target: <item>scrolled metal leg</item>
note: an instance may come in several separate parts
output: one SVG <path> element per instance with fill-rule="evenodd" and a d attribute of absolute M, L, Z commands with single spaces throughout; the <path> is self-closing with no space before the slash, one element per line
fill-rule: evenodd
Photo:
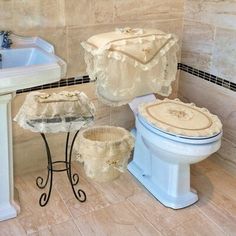
<path fill-rule="evenodd" d="M 77 185 L 79 182 L 79 175 L 76 173 L 74 173 L 71 179 L 72 181 L 73 186 Z"/>
<path fill-rule="evenodd" d="M 71 168 L 71 162 L 69 162 L 68 157 L 68 148 L 69 144 L 70 132 L 69 133 L 68 131 L 66 140 L 65 155 L 65 160 L 67 168 L 67 170 L 70 168 Z M 70 174 L 71 172 L 72 171 L 67 171 L 67 174 L 69 180 L 72 180 L 72 182 L 71 182 L 74 186 L 78 184 L 79 180 L 79 175 L 75 173 L 76 174 L 73 174 L 72 178 Z M 75 139 L 77 135 L 79 131 L 78 131 L 75 137 Z"/>
<path fill-rule="evenodd" d="M 44 180 L 41 176 L 38 176 L 36 180 L 36 184 L 38 188 L 43 189 L 45 188 L 48 182 L 49 178 L 49 170 L 47 173 L 47 177 L 45 183 L 44 182 L 43 184 Z"/>
<path fill-rule="evenodd" d="M 44 207 L 48 202 L 50 198 L 52 186 L 53 174 L 51 170 L 52 170 L 52 161 L 51 154 L 48 143 L 44 134 L 42 132 L 41 135 L 44 141 L 46 149 L 48 161 L 48 168 L 47 177 L 45 182 L 44 184 L 44 180 L 41 176 L 37 177 L 36 181 L 36 185 L 41 189 L 47 188 L 46 187 L 50 178 L 49 187 L 48 193 L 45 192 L 41 194 L 39 201 L 39 205 L 42 207 Z"/>
<path fill-rule="evenodd" d="M 68 132 L 67 135 L 66 139 L 65 154 L 65 160 L 67 169 L 69 168 L 68 161 L 68 149 L 70 136 L 70 132 Z M 70 179 L 69 173 L 67 170 L 67 173 L 68 179 Z"/>
<path fill-rule="evenodd" d="M 49 188 L 47 192 L 42 193 L 39 199 L 39 205 L 42 207 L 46 206 L 50 198 L 52 188 L 53 176 L 53 172 L 57 172 L 66 171 L 70 183 L 75 197 L 81 202 L 85 202 L 86 200 L 86 196 L 85 192 L 81 189 L 76 190 L 75 187 L 79 182 L 79 175 L 76 173 L 72 174 L 71 165 L 71 160 L 74 143 L 79 131 L 77 131 L 74 136 L 72 140 L 71 146 L 69 152 L 69 156 L 68 153 L 69 142 L 70 136 L 70 132 L 67 133 L 65 152 L 65 160 L 63 161 L 54 161 L 53 163 L 50 150 L 45 134 L 41 133 L 40 133 L 44 141 L 46 149 L 48 162 L 48 170 L 46 179 L 44 181 L 44 178 L 40 176 L 36 178 L 36 185 L 41 189 L 45 189 L 49 184 Z M 63 164 L 66 166 L 63 168 L 56 168 L 57 163 L 58 164 Z"/>
<path fill-rule="evenodd" d="M 72 140 L 72 141 L 69 154 L 69 161 L 68 159 L 68 155 L 67 150 L 66 153 L 66 157 L 67 167 L 67 172 L 68 178 L 70 182 L 74 195 L 80 202 L 85 202 L 86 200 L 86 196 L 85 192 L 81 189 L 78 189 L 76 192 L 75 185 L 77 185 L 79 182 L 79 175 L 76 173 L 75 172 L 72 176 L 71 165 L 71 160 L 74 143 L 79 132 L 80 131 L 77 131 L 74 136 Z M 66 150 L 68 149 L 69 132 L 67 136 Z"/>

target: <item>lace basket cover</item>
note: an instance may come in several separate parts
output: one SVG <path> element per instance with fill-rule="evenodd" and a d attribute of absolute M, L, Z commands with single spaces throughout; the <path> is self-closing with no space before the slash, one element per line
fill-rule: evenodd
<path fill-rule="evenodd" d="M 98 98 L 106 104 L 113 106 L 118 106 L 126 104 L 135 97 L 152 93 L 157 93 L 164 96 L 170 95 L 171 91 L 171 82 L 175 80 L 177 69 L 177 58 L 176 54 L 178 50 L 177 39 L 174 35 L 165 33 L 161 31 L 153 29 L 137 29 L 126 28 L 122 29 L 117 29 L 113 32 L 100 34 L 93 36 L 86 41 L 81 43 L 82 46 L 85 50 L 85 61 L 87 65 L 87 72 L 92 80 L 96 80 L 96 90 Z"/>
<path fill-rule="evenodd" d="M 90 127 L 84 130 L 79 133 L 78 140 L 75 144 L 75 152 L 78 161 L 84 163 L 85 172 L 87 176 L 99 182 L 104 182 L 113 180 L 126 170 L 129 157 L 134 146 L 134 139 L 130 133 L 130 132 L 121 127 L 107 126 L 96 126 L 94 127 Z"/>
<path fill-rule="evenodd" d="M 85 93 L 78 91 L 69 92 L 67 91 L 63 91 L 59 93 L 54 93 L 50 94 L 37 92 L 32 92 L 28 94 L 23 104 L 18 113 L 14 119 L 22 128 L 28 129 L 34 132 L 51 133 L 76 131 L 92 122 L 95 112 L 95 106 L 89 99 Z"/>

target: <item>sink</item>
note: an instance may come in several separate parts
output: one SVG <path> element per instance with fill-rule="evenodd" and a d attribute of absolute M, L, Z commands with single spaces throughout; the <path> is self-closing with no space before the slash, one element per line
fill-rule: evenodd
<path fill-rule="evenodd" d="M 11 100 L 14 98 L 16 90 L 37 86 L 57 81 L 66 75 L 66 63 L 61 59 L 55 55 L 54 48 L 51 44 L 38 37 L 21 37 L 14 35 L 10 35 L 13 42 L 13 48 L 9 49 L 0 50 L 2 60 L 0 62 L 0 115 L 1 119 L 0 126 L 0 148 L 1 146 L 0 158 L 0 221 L 10 219 L 16 217 L 20 210 L 20 206 L 16 203 L 14 186 L 13 163 L 12 134 Z"/>
<path fill-rule="evenodd" d="M 2 60 L 0 63 L 0 94 L 11 92 L 13 92 L 17 90 L 49 83 L 57 81 L 64 77 L 66 72 L 66 63 L 61 59 L 54 54 L 54 50 L 50 50 L 36 43 L 34 46 L 33 42 L 26 44 L 22 44 L 18 43 L 16 48 L 0 50 L 0 54 L 2 55 Z M 34 40 L 37 42 L 37 39 Z"/>
<path fill-rule="evenodd" d="M 19 49 L 14 49 L 0 50 L 0 52 L 2 55 L 2 62 L 1 69 L 3 69 L 1 72 L 1 77 L 4 78 L 4 73 L 2 72 L 12 72 L 8 69 L 16 68 L 20 69 L 22 67 L 28 67 L 25 69 L 33 69 L 32 66 L 45 65 L 49 63 L 53 63 L 57 62 L 57 61 L 54 55 L 46 54 L 43 50 L 36 48 L 17 48 Z"/>

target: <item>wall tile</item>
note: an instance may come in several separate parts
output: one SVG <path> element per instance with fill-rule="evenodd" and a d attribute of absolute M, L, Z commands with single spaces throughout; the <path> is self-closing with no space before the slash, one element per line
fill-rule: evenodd
<path fill-rule="evenodd" d="M 93 0 L 94 10 L 94 23 L 97 24 L 103 24 L 112 23 L 113 21 L 113 7 L 114 9 L 113 1 L 101 0 Z"/>
<path fill-rule="evenodd" d="M 189 19 L 194 20 L 201 22 L 205 22 L 209 23 L 210 19 L 211 11 L 211 4 L 210 0 L 203 1 L 201 0 L 186 0 L 185 5 L 185 9 L 184 13 L 185 15 L 185 19 Z"/>
<path fill-rule="evenodd" d="M 182 63 L 192 66 L 201 70 L 208 71 L 209 71 L 211 64 L 211 60 L 213 48 L 214 38 L 215 29 L 214 26 L 208 24 L 191 21 L 185 20 L 184 23 L 183 33 L 182 52 Z"/>
<path fill-rule="evenodd" d="M 211 65 L 211 63 L 212 55 L 210 54 L 196 53 L 198 52 L 184 51 L 184 49 L 181 53 L 181 63 L 188 65 L 200 70 L 205 71 L 210 71 Z"/>
<path fill-rule="evenodd" d="M 65 2 L 65 4 L 66 24 L 69 26 L 79 26 L 83 27 L 87 25 L 91 25 L 105 23 L 112 23 L 113 21 L 113 1 L 99 0 L 71 0 Z"/>
<path fill-rule="evenodd" d="M 182 19 L 184 14 L 184 6 L 185 0 L 178 0 L 172 1 L 174 0 L 169 0 L 169 6 L 170 8 L 169 13 L 169 17 L 170 19 L 174 19 L 178 18 Z"/>
<path fill-rule="evenodd" d="M 10 30 L 12 29 L 13 21 L 13 0 L 1 0 L 0 3 L 0 16 L 1 28 L 0 30 Z"/>
<path fill-rule="evenodd" d="M 214 41 L 214 32 L 215 28 L 211 25 L 209 24 L 201 23 L 193 21 L 185 20 L 183 26 L 183 42 L 192 42 L 193 46 L 196 44 L 202 44 L 207 46 L 209 48 Z"/>
<path fill-rule="evenodd" d="M 211 72 L 214 74 L 218 75 L 218 76 L 230 81 L 236 83 L 236 29 L 234 30 L 219 28 L 216 29 L 216 34 L 215 45 L 213 54 L 212 67 Z"/>
<path fill-rule="evenodd" d="M 211 111 L 214 114 L 218 115 L 221 120 L 223 124 L 224 137 L 231 141 L 231 142 L 236 143 L 236 125 L 235 127 L 236 119 L 236 102 L 235 104 L 236 97 L 236 93 L 234 92 L 196 77 L 185 72 L 181 72 L 179 84 L 179 97 L 183 100 L 189 102 L 193 102 L 197 105 L 201 107 L 205 107 Z"/>
<path fill-rule="evenodd" d="M 204 22 L 206 23 L 215 25 L 219 27 L 234 28 L 235 30 L 236 26 L 236 2 L 231 0 L 216 0 L 218 1 L 210 0 L 204 0 L 206 1 L 198 0 L 187 0 L 185 6 L 185 18 L 195 20 L 199 22 Z"/>
<path fill-rule="evenodd" d="M 94 13 L 93 0 L 69 0 L 71 1 L 65 0 L 65 7 L 66 25 L 69 26 L 84 26 L 93 24 L 94 20 Z"/>
<path fill-rule="evenodd" d="M 169 27 L 168 28 L 169 33 L 173 33 L 177 36 L 179 40 L 178 44 L 180 45 L 180 53 L 181 55 L 181 51 L 183 36 L 183 21 L 180 17 L 180 19 L 178 19 L 167 21 L 165 22 L 168 22 Z M 165 32 L 166 32 L 166 30 L 162 30 Z"/>
<path fill-rule="evenodd" d="M 231 0 L 223 0 L 219 1 L 213 1 L 208 5 L 210 5 L 211 13 L 210 17 L 212 24 L 217 25 L 215 26 L 230 28 L 235 29 L 236 27 L 236 2 Z"/>
<path fill-rule="evenodd" d="M 14 29 L 19 28 L 27 29 L 38 28 L 43 28 L 60 27 L 65 25 L 64 6 L 64 0 L 57 0 L 53 1 L 43 0 L 23 0 L 25 1 L 19 0 L 13 0 L 14 2 Z"/>
<path fill-rule="evenodd" d="M 130 22 L 137 21 L 150 20 L 157 19 L 161 20 L 170 18 L 169 17 L 169 12 L 170 8 L 169 3 L 166 3 L 166 1 L 158 0 L 115 0 L 114 5 L 114 18 L 115 22 Z"/>
<path fill-rule="evenodd" d="M 215 1 L 211 0 L 204 1 L 198 0 L 186 0 L 185 9 L 185 15 L 183 37 L 183 45 L 182 62 L 193 67 L 203 70 L 230 81 L 236 82 L 235 74 L 236 74 L 235 64 L 236 60 L 236 53 L 235 49 L 236 45 L 235 41 L 236 35 L 236 1 L 224 0 Z"/>

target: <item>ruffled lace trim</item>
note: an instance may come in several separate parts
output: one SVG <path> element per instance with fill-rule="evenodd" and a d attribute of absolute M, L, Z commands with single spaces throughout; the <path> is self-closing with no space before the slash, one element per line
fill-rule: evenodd
<path fill-rule="evenodd" d="M 130 153 L 134 146 L 134 139 L 129 131 L 119 127 L 107 126 L 96 126 L 82 131 L 79 135 L 74 147 L 78 161 L 83 162 L 86 166 L 86 173 L 88 177 L 93 178 L 99 177 L 101 174 L 101 172 L 109 174 L 109 170 L 113 168 L 121 172 L 125 171 L 127 166 L 127 162 L 130 157 Z"/>
<path fill-rule="evenodd" d="M 212 114 L 205 108 L 201 108 L 197 107 L 194 103 L 184 103 L 179 100 L 180 99 L 170 100 L 166 98 L 166 99 L 162 100 L 158 100 L 154 102 L 143 104 L 140 105 L 139 110 L 139 114 L 149 122 L 153 125 L 160 129 L 170 133 L 182 136 L 191 137 L 210 137 L 219 133 L 222 131 L 222 124 L 218 117 L 217 116 Z M 183 105 L 200 112 L 207 116 L 211 122 L 211 123 L 210 127 L 204 129 L 196 130 L 190 130 L 192 129 L 187 130 L 175 127 L 172 126 L 158 121 L 150 116 L 147 111 L 147 107 L 157 104 L 164 103 L 166 102 L 170 102 L 174 104 L 178 104 Z M 188 111 L 186 114 L 188 115 Z M 189 118 L 189 115 L 188 117 L 185 119 Z"/>
<path fill-rule="evenodd" d="M 103 34 L 91 37 L 93 39 L 80 43 L 85 50 L 85 61 L 87 65 L 87 72 L 92 80 L 96 80 L 96 93 L 99 99 L 104 103 L 111 106 L 120 106 L 126 104 L 135 97 L 153 93 L 157 93 L 163 96 L 168 96 L 172 93 L 171 83 L 176 79 L 177 65 L 177 57 L 176 55 L 179 48 L 177 43 L 177 39 L 174 35 L 168 34 L 155 30 L 146 30 L 151 33 L 149 34 L 139 36 L 142 32 L 138 29 L 123 28 L 125 29 L 119 29 L 121 36 L 120 38 L 115 35 L 111 31 L 111 35 Z M 126 34 L 129 35 L 137 35 L 126 39 L 122 34 Z M 96 41 L 96 45 L 90 44 Z M 96 46 L 97 44 L 102 46 L 98 48 Z M 139 51 L 135 51 L 136 45 Z"/>
<path fill-rule="evenodd" d="M 85 59 L 87 66 L 87 72 L 92 80 L 96 80 L 97 78 L 96 85 L 96 94 L 99 100 L 103 103 L 110 106 L 119 106 L 124 105 L 130 102 L 134 97 L 139 96 L 145 95 L 145 93 L 141 94 L 137 94 L 129 87 L 121 90 L 125 94 L 132 94 L 128 97 L 124 97 L 117 95 L 117 91 L 109 91 L 113 94 L 114 98 L 116 93 L 116 97 L 120 101 L 115 101 L 108 97 L 105 97 L 103 93 L 99 91 L 102 88 L 108 90 L 110 89 L 106 85 L 106 81 L 112 80 L 108 73 L 105 69 L 107 67 L 106 60 L 100 60 L 94 57 L 89 53 L 85 52 Z M 165 70 L 163 67 L 163 75 L 156 76 L 157 72 L 153 71 L 153 78 L 149 77 L 149 80 L 155 81 L 155 83 L 161 85 L 159 89 L 157 89 L 153 86 L 149 93 L 157 93 L 163 96 L 169 96 L 172 91 L 171 83 L 176 79 L 177 67 L 176 65 L 177 63 L 176 51 L 173 47 L 174 51 L 168 51 L 166 55 L 162 59 L 166 59 L 165 66 Z M 171 62 L 175 65 L 170 68 L 172 69 L 168 69 L 167 56 L 171 58 L 173 62 Z M 135 89 L 136 87 L 136 78 L 133 78 L 133 83 Z M 99 63 L 95 67 L 94 63 Z"/>
<path fill-rule="evenodd" d="M 111 49 L 111 44 L 109 44 L 102 48 L 97 48 L 93 46 L 86 42 L 82 42 L 81 44 L 84 49 L 89 53 L 95 57 L 99 57 L 112 58 L 118 61 L 125 62 L 126 62 L 134 66 L 139 68 L 144 71 L 146 71 L 151 70 L 154 66 L 158 64 L 161 58 L 161 57 L 165 56 L 167 52 L 171 49 L 173 50 L 173 54 L 177 52 L 179 48 L 177 43 L 178 39 L 174 37 L 171 41 L 162 48 L 149 63 L 145 64 L 141 63 L 141 62 L 136 60 L 132 57 L 130 57 L 126 55 L 121 52 L 115 51 L 109 51 L 110 47 Z"/>
<path fill-rule="evenodd" d="M 17 114 L 14 119 L 18 124 L 21 128 L 27 129 L 33 132 L 50 133 L 65 132 L 72 131 L 76 131 L 93 123 L 95 112 L 95 106 L 83 92 L 77 91 L 70 92 L 66 91 L 61 91 L 63 92 L 57 93 L 49 94 L 37 92 L 32 92 L 28 94 L 22 106 Z"/>

